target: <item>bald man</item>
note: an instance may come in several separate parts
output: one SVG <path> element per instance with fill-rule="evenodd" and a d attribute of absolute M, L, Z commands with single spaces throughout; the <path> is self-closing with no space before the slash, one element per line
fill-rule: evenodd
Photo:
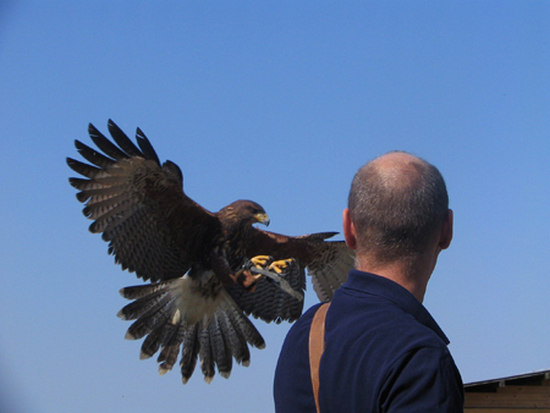
<path fill-rule="evenodd" d="M 355 175 L 349 192 L 348 207 L 343 212 L 343 228 L 347 245 L 356 251 L 355 269 L 349 273 L 348 279 L 334 295 L 325 319 L 324 349 L 319 368 L 318 404 L 321 412 L 463 412 L 463 384 L 458 370 L 447 347 L 449 340 L 422 304 L 428 282 L 436 264 L 439 253 L 450 245 L 453 231 L 453 215 L 448 206 L 448 197 L 444 180 L 436 167 L 405 152 L 390 152 L 364 165 Z M 311 380 L 308 344 L 312 320 L 320 305 L 316 305 L 306 312 L 293 326 L 285 339 L 276 370 L 274 386 L 276 412 L 316 412 Z"/>

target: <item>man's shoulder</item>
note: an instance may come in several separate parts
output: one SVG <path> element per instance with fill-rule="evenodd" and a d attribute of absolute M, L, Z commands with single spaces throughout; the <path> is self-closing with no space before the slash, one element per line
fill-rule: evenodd
<path fill-rule="evenodd" d="M 354 354 L 374 355 L 390 364 L 406 353 L 410 353 L 421 348 L 431 348 L 437 352 L 444 353 L 448 352 L 446 341 L 433 329 L 420 321 L 413 315 L 391 301 L 375 298 L 368 300 L 342 300 L 336 299 L 332 304 L 327 317 L 326 331 L 327 347 L 332 348 L 328 351 L 339 352 L 341 347 L 353 349 Z"/>
<path fill-rule="evenodd" d="M 327 330 L 336 329 L 353 335 L 355 333 L 369 335 L 375 331 L 377 336 L 382 336 L 389 340 L 440 347 L 446 347 L 449 341 L 425 307 L 401 287 L 375 276 L 371 276 L 371 281 L 379 283 L 371 290 L 365 290 L 359 291 L 352 288 L 340 288 L 335 294 L 331 308 L 329 312 Z"/>
<path fill-rule="evenodd" d="M 421 348 L 425 347 L 443 350 L 443 352 L 447 352 L 447 342 L 432 328 L 422 323 L 412 315 L 405 313 L 393 323 L 394 327 L 390 332 L 395 338 L 406 342 L 408 347 L 413 348 Z"/>
<path fill-rule="evenodd" d="M 418 385 L 417 381 L 429 376 L 444 380 L 444 385 L 450 388 L 460 388 L 460 382 L 445 340 L 416 314 L 407 311 L 395 302 L 379 297 L 340 300 L 337 296 L 331 306 L 327 319 L 326 349 L 321 364 L 321 394 L 324 399 L 323 390 L 329 388 L 336 404 L 349 407 L 364 406 L 368 409 L 380 401 L 369 396 L 383 394 L 399 380 L 403 380 L 408 385 Z M 364 385 L 359 392 L 349 389 L 346 384 L 350 382 L 351 378 Z M 334 403 L 326 399 L 324 403 Z"/>

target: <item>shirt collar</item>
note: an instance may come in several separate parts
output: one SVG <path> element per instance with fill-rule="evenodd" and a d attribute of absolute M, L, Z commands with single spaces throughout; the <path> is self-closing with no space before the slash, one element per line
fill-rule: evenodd
<path fill-rule="evenodd" d="M 406 312 L 411 314 L 420 323 L 431 329 L 448 345 L 449 341 L 447 337 L 427 310 L 410 292 L 400 285 L 389 279 L 378 275 L 357 270 L 351 270 L 347 280 L 341 287 L 353 291 L 357 294 L 374 295 L 388 299 L 397 305 Z"/>

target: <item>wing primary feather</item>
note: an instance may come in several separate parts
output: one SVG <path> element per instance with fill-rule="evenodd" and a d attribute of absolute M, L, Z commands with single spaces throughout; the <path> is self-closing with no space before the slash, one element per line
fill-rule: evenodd
<path fill-rule="evenodd" d="M 122 130 L 110 119 L 108 121 L 108 128 L 111 135 L 115 141 L 126 154 L 130 156 L 144 156 L 141 152 Z"/>
<path fill-rule="evenodd" d="M 65 159 L 68 165 L 68 166 L 76 172 L 84 176 L 89 178 L 93 178 L 97 176 L 102 170 L 98 168 L 82 162 L 69 157 Z"/>
<path fill-rule="evenodd" d="M 92 140 L 97 146 L 101 150 L 107 155 L 115 159 L 119 160 L 123 159 L 128 158 L 128 155 L 121 150 L 102 134 L 94 125 L 90 123 L 88 127 L 88 132 Z"/>
<path fill-rule="evenodd" d="M 93 164 L 102 168 L 107 168 L 113 165 L 115 162 L 114 160 L 109 158 L 90 147 L 78 140 L 75 140 L 75 146 L 80 154 L 87 160 Z"/>
<path fill-rule="evenodd" d="M 146 159 L 154 160 L 160 167 L 161 164 L 157 154 L 156 153 L 150 142 L 146 136 L 140 128 L 137 128 L 136 133 L 136 140 L 140 148 Z"/>
<path fill-rule="evenodd" d="M 297 237 L 298 238 L 306 238 L 309 240 L 316 241 L 324 241 L 324 240 L 332 237 L 338 234 L 338 232 L 337 232 L 331 231 L 333 232 L 323 232 L 310 234 Z"/>
<path fill-rule="evenodd" d="M 70 178 L 69 179 L 69 183 L 75 188 L 79 190 L 94 189 L 98 189 L 102 188 L 102 186 L 88 179 L 72 177 Z"/>

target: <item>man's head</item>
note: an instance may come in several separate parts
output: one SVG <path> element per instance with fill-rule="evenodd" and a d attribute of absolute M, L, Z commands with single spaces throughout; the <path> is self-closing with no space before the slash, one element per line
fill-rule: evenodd
<path fill-rule="evenodd" d="M 378 267 L 395 262 L 407 262 L 412 264 L 423 255 L 430 252 L 432 247 L 436 253 L 449 246 L 452 235 L 452 215 L 448 208 L 448 197 L 444 180 L 437 168 L 419 158 L 404 152 L 390 152 L 364 165 L 356 174 L 353 180 L 348 200 L 348 208 L 344 213 L 344 220 L 349 219 L 348 230 L 344 221 L 344 230 L 349 247 L 356 249 L 358 258 L 368 259 L 371 263 Z"/>

